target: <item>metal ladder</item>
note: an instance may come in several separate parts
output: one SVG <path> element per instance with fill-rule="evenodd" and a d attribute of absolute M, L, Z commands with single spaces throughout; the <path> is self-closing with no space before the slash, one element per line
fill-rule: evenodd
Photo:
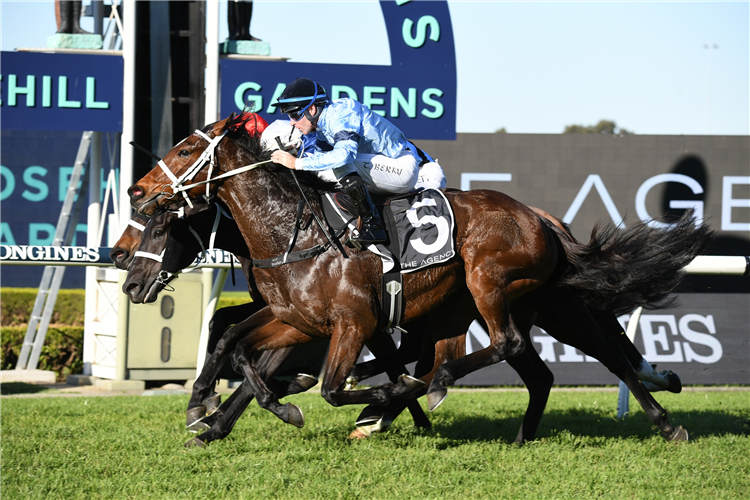
<path fill-rule="evenodd" d="M 43 274 L 20 354 L 15 369 L 20 370 L 33 370 L 37 368 L 39 359 L 66 267 L 62 266 L 45 266 Z M 58 221 L 53 241 L 52 246 L 69 246 L 73 239 L 88 187 L 88 182 L 83 182 L 79 191 L 78 187 L 87 163 L 93 132 L 85 131 L 82 136 L 63 206 Z"/>

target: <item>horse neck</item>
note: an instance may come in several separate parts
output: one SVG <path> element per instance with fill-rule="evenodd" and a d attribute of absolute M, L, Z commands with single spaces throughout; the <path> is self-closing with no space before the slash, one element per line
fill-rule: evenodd
<path fill-rule="evenodd" d="M 252 258 L 260 259 L 272 257 L 284 252 L 294 229 L 296 215 L 297 203 L 301 196 L 296 186 L 292 186 L 278 175 L 261 167 L 255 170 L 229 178 L 218 189 L 217 196 L 229 209 L 236 222 Z M 240 162 L 232 165 L 236 167 L 248 164 Z"/>
<path fill-rule="evenodd" d="M 235 220 L 222 216 L 217 231 L 215 242 L 216 247 L 234 254 L 238 256 L 250 258 L 250 254 L 246 243 Z M 210 238 L 210 230 L 208 235 Z"/>

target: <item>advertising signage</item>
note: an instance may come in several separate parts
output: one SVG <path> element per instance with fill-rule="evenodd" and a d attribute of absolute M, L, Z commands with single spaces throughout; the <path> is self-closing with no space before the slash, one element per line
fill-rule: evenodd
<path fill-rule="evenodd" d="M 283 117 L 273 104 L 289 82 L 300 76 L 311 78 L 325 87 L 332 99 L 351 97 L 363 103 L 396 125 L 411 139 L 455 140 L 456 134 L 456 62 L 453 34 L 447 2 L 399 1 L 380 2 L 388 37 L 391 59 L 391 66 L 301 63 L 232 59 L 223 59 L 220 64 L 221 78 L 220 112 L 222 117 L 241 110 L 247 103 L 269 122 Z"/>
<path fill-rule="evenodd" d="M 2 111 L 2 129 L 9 130 L 80 131 L 117 132 L 122 131 L 123 75 L 123 57 L 104 55 L 52 54 L 25 52 L 2 52 L 2 64 L 0 104 Z"/>

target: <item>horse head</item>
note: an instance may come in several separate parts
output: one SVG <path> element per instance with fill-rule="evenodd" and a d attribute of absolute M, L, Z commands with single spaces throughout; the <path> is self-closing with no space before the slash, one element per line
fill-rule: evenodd
<path fill-rule="evenodd" d="M 131 219 L 120 237 L 111 250 L 110 255 L 116 267 L 123 270 L 127 270 L 134 254 L 141 242 L 143 232 L 148 224 L 149 219 L 145 216 L 136 212 Z"/>
<path fill-rule="evenodd" d="M 110 255 L 116 267 L 123 270 L 127 270 L 142 240 L 143 233 L 151 217 L 135 212 L 121 236 L 111 249 Z M 194 215 L 205 211 L 213 205 L 204 198 L 198 198 L 193 201 L 193 208 L 187 207 L 181 211 L 177 211 L 178 216 L 190 217 Z"/>
<path fill-rule="evenodd" d="M 227 118 L 196 131 L 173 147 L 154 169 L 127 190 L 132 206 L 137 212 L 146 215 L 151 215 L 159 209 L 175 209 L 185 205 L 191 205 L 193 200 L 204 194 L 210 194 L 213 186 L 210 182 L 209 187 L 197 186 L 191 189 L 189 186 L 206 179 L 215 172 L 209 172 L 206 166 L 213 167 L 218 141 L 236 124 L 234 113 Z"/>
<path fill-rule="evenodd" d="M 134 252 L 130 262 L 128 276 L 122 288 L 123 292 L 128 295 L 132 303 L 149 303 L 155 301 L 158 295 L 172 280 L 176 279 L 178 273 L 190 265 L 198 254 L 205 246 L 204 240 L 196 238 L 194 232 L 190 231 L 190 223 L 188 219 L 182 218 L 175 212 L 166 211 L 157 213 L 150 220 L 143 231 L 138 251 Z M 213 218 L 213 213 L 205 210 L 191 216 L 194 219 Z"/>

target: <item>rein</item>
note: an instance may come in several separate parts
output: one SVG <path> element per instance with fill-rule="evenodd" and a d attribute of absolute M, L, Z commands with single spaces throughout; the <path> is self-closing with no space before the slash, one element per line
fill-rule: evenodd
<path fill-rule="evenodd" d="M 254 169 L 263 164 L 272 163 L 272 159 L 250 165 L 244 166 L 225 173 L 213 178 L 211 178 L 215 163 L 215 151 L 219 143 L 227 133 L 227 129 L 212 139 L 200 130 L 196 130 L 195 132 L 209 142 L 209 146 L 202 152 L 200 156 L 187 171 L 177 178 L 172 172 L 163 160 L 159 160 L 158 164 L 167 177 L 172 181 L 172 185 L 164 185 L 162 188 L 162 195 L 171 200 L 177 193 L 182 193 L 185 200 L 188 205 L 193 208 L 191 201 L 186 192 L 200 185 L 207 185 L 206 190 L 206 198 L 210 197 L 209 187 L 209 183 Z M 193 180 L 199 171 L 204 167 L 207 162 L 210 166 L 206 180 L 185 185 L 185 182 Z M 167 187 L 171 188 L 172 194 L 166 192 Z"/>
<path fill-rule="evenodd" d="M 266 259 L 252 259 L 253 265 L 258 268 L 270 268 L 315 257 L 326 251 L 331 247 L 339 249 L 346 259 L 346 254 L 334 242 L 334 238 L 337 242 L 347 229 L 346 225 L 338 234 L 334 233 L 332 237 L 324 228 L 322 223 L 307 199 L 297 178 L 292 169 L 292 175 L 303 199 L 298 202 L 297 213 L 294 230 L 284 255 Z M 178 179 L 163 160 L 159 160 L 158 165 L 172 182 L 171 184 L 162 186 L 162 195 L 169 200 L 181 192 L 188 206 L 194 208 L 186 192 L 198 186 L 206 184 L 206 200 L 210 197 L 209 184 L 216 181 L 246 172 L 266 164 L 273 163 L 271 159 L 237 168 L 212 178 L 211 174 L 215 164 L 215 153 L 218 145 L 227 133 L 227 129 L 212 139 L 200 130 L 196 129 L 196 133 L 209 142 L 209 146 L 203 151 L 198 159 Z M 327 242 L 302 251 L 292 252 L 299 231 L 304 202 L 309 206 L 316 221 L 326 238 Z M 185 185 L 185 182 L 192 180 L 207 162 L 209 166 L 209 172 L 206 180 Z M 212 248 L 219 216 L 217 211 L 217 217 L 211 239 L 210 246 Z M 146 256 L 155 260 L 163 256 L 143 252 L 141 256 Z M 196 238 L 201 242 L 197 234 L 190 228 Z M 165 192 L 167 187 L 171 188 L 172 193 Z M 201 243 L 204 257 L 206 251 Z M 223 212 L 222 208 L 217 205 L 218 209 Z M 170 275 L 171 281 L 171 273 L 161 271 Z"/>

